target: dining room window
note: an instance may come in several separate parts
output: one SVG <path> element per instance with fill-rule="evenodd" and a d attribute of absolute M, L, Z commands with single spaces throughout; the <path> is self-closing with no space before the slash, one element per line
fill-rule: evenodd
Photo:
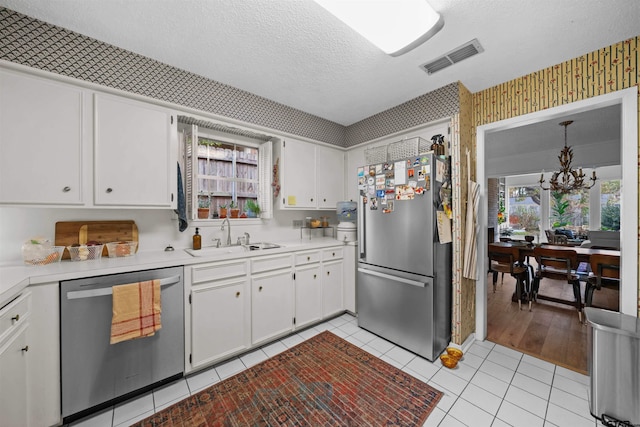
<path fill-rule="evenodd" d="M 509 186 L 507 190 L 508 194 L 508 222 L 511 236 L 523 236 L 529 234 L 538 234 L 540 227 L 541 209 L 540 188 L 532 186 Z"/>
<path fill-rule="evenodd" d="M 584 189 L 572 192 L 567 194 L 551 191 L 550 194 L 550 226 L 554 229 L 564 229 L 571 230 L 575 238 L 579 236 L 586 236 L 589 226 L 590 221 L 589 212 L 589 202 L 590 194 L 589 189 Z"/>
<path fill-rule="evenodd" d="M 608 231 L 620 231 L 620 207 L 621 185 L 621 180 L 605 180 L 600 183 L 600 229 Z"/>

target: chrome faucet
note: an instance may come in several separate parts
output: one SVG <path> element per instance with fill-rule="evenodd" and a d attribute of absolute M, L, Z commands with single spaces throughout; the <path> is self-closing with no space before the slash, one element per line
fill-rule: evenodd
<path fill-rule="evenodd" d="M 226 230 L 225 229 L 225 221 L 227 224 L 227 233 L 226 246 L 231 246 L 230 224 L 230 223 L 228 218 L 225 218 L 222 223 L 221 228 L 222 231 Z"/>
<path fill-rule="evenodd" d="M 244 235 L 244 243 L 245 245 L 249 245 L 250 243 L 250 236 L 248 232 L 245 232 Z"/>

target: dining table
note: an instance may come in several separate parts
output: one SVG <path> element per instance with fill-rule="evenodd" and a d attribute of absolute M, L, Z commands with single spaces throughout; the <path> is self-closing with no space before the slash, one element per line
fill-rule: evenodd
<path fill-rule="evenodd" d="M 507 247 L 517 247 L 524 257 L 530 257 L 534 255 L 534 248 L 537 246 L 543 246 L 550 249 L 567 250 L 567 249 L 576 251 L 579 262 L 583 262 L 590 263 L 590 257 L 595 254 L 600 254 L 620 257 L 620 250 L 600 249 L 580 246 L 562 245 L 554 245 L 535 243 L 529 243 L 525 241 L 522 242 L 518 241 L 511 241 L 509 242 L 494 242 L 489 244 Z"/>
<path fill-rule="evenodd" d="M 586 263 L 590 266 L 590 259 L 592 255 L 600 254 L 620 257 L 620 250 L 605 249 L 601 249 L 579 246 L 557 245 L 553 245 L 542 243 L 531 243 L 524 241 L 503 241 L 499 242 L 493 242 L 489 244 L 506 247 L 516 247 L 519 251 L 519 258 L 524 259 L 526 264 L 530 269 L 532 276 L 534 269 L 530 263 L 529 258 L 534 256 L 534 248 L 537 246 L 543 246 L 546 248 L 561 250 L 572 250 L 576 252 L 579 263 Z M 575 301 L 571 300 L 548 296 L 538 293 L 536 298 L 569 305 L 575 305 Z M 583 273 L 578 273 L 581 277 L 581 281 L 586 281 L 590 267 Z M 530 294 L 530 289 L 526 289 L 527 299 Z"/>

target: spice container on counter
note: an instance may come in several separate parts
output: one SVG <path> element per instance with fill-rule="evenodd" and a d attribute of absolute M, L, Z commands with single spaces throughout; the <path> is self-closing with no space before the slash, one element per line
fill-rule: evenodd
<path fill-rule="evenodd" d="M 330 227 L 329 226 L 329 224 L 328 217 L 324 216 L 322 217 L 321 218 L 321 227 L 326 228 Z"/>

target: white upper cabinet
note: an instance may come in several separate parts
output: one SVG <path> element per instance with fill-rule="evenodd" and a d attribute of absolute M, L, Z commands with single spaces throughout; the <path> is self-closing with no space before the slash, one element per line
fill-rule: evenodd
<path fill-rule="evenodd" d="M 11 69 L 0 68 L 0 204 L 85 207 L 175 208 L 177 204 L 177 121 L 174 112 L 163 107 L 122 96 L 109 95 L 86 87 Z"/>
<path fill-rule="evenodd" d="M 82 173 L 83 133 L 83 91 L 79 88 L 66 84 L 0 69 L 0 203 L 9 204 L 78 205 L 83 204 Z"/>
<path fill-rule="evenodd" d="M 318 208 L 325 209 L 335 210 L 337 206 L 337 202 L 344 200 L 344 151 L 322 146 L 316 146 L 316 190 L 318 202 Z"/>
<path fill-rule="evenodd" d="M 337 201 L 343 200 L 344 194 L 344 154 L 341 150 L 296 140 L 290 138 L 277 143 L 276 155 L 280 160 L 280 172 L 281 190 L 279 199 L 277 203 L 280 208 L 287 209 L 320 209 L 335 210 Z"/>
<path fill-rule="evenodd" d="M 315 209 L 316 205 L 315 186 L 316 167 L 315 160 L 315 147 L 313 144 L 291 139 L 287 139 L 279 144 L 280 151 L 281 202 L 280 206 L 284 208 L 303 209 Z"/>
<path fill-rule="evenodd" d="M 125 98 L 99 94 L 95 94 L 94 147 L 95 166 L 94 175 L 94 201 L 95 205 L 128 206 L 174 207 L 176 203 L 176 183 L 177 171 L 174 138 L 176 138 L 177 123 L 171 112 L 163 108 Z"/>

